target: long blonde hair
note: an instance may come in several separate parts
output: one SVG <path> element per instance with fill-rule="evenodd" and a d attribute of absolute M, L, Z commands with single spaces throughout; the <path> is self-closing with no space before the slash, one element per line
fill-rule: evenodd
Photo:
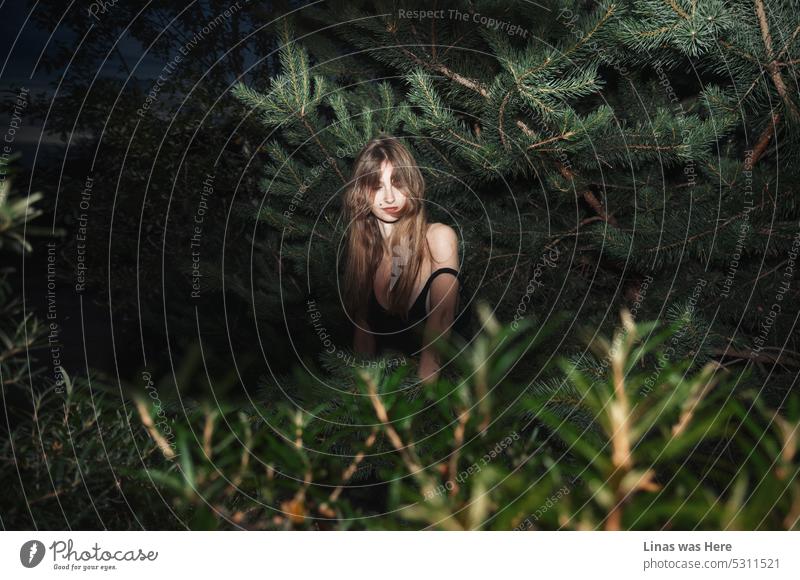
<path fill-rule="evenodd" d="M 352 178 L 344 192 L 343 207 L 347 221 L 346 264 L 344 279 L 344 300 L 347 310 L 354 319 L 364 319 L 375 275 L 385 251 L 390 250 L 396 257 L 399 250 L 402 269 L 388 296 L 387 310 L 406 319 L 409 301 L 422 265 L 429 251 L 426 241 L 427 218 L 423 202 L 425 185 L 423 177 L 411 153 L 396 137 L 381 135 L 367 143 L 359 153 L 354 164 Z M 408 197 L 401 218 L 396 223 L 386 246 L 377 221 L 371 210 L 374 192 L 380 185 L 381 167 L 386 160 L 393 165 L 392 182 Z"/>

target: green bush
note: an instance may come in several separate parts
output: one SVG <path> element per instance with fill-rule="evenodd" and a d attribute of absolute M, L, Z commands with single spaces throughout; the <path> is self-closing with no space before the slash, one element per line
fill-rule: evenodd
<path fill-rule="evenodd" d="M 734 374 L 713 361 L 694 371 L 687 359 L 670 360 L 664 352 L 677 326 L 635 322 L 623 311 L 622 325 L 611 340 L 597 339 L 590 344 L 598 362 L 592 374 L 581 361 L 562 359 L 554 367 L 542 366 L 542 379 L 526 384 L 513 369 L 533 355 L 550 328 L 534 333 L 529 319 L 512 330 L 483 312 L 483 331 L 455 359 L 456 372 L 423 389 L 407 388 L 414 369 L 350 369 L 352 386 L 305 410 L 287 404 L 210 405 L 162 408 L 149 397 L 120 397 L 97 380 L 68 379 L 64 394 L 48 389 L 36 396 L 30 418 L 14 428 L 3 446 L 3 485 L 18 491 L 21 480 L 26 495 L 3 509 L 5 527 L 29 526 L 32 518 L 42 528 L 106 526 L 110 528 L 269 529 L 443 529 L 447 530 L 610 529 L 798 529 L 800 499 L 797 450 L 800 403 L 792 394 L 779 411 L 767 407 L 747 384 L 747 374 Z M 462 345 L 442 345 L 445 354 L 456 354 Z M 312 378 L 297 375 L 298 386 Z"/>

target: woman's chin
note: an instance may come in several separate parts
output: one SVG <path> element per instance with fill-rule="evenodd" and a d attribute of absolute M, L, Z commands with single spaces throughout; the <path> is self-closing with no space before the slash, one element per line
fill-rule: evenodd
<path fill-rule="evenodd" d="M 403 213 L 392 214 L 384 212 L 379 213 L 381 214 L 376 213 L 375 216 L 382 221 L 388 223 L 394 223 L 398 221 L 403 217 Z"/>

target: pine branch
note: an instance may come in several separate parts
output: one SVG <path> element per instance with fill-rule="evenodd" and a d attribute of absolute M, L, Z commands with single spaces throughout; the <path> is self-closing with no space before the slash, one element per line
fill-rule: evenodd
<path fill-rule="evenodd" d="M 677 4 L 675 0 L 666 0 L 671 7 L 675 13 L 685 20 L 689 20 L 690 18 L 688 14 Z"/>
<path fill-rule="evenodd" d="M 617 220 L 611 215 L 607 214 L 603 206 L 591 190 L 587 189 L 581 194 L 583 198 L 595 211 L 602 220 L 615 227 L 619 226 Z M 559 163 L 559 171 L 562 176 L 569 180 L 574 180 L 574 175 L 570 168 L 567 167 L 563 164 Z"/>
<path fill-rule="evenodd" d="M 593 193 L 589 190 L 585 190 L 581 195 L 586 202 L 595 210 L 598 215 L 602 219 L 614 227 L 618 227 L 618 222 L 614 217 L 607 214 L 599 201 Z M 572 170 L 559 162 L 559 171 L 564 178 L 573 181 L 575 176 Z M 524 134 L 531 138 L 535 138 L 535 134 L 522 120 L 518 120 L 516 124 Z"/>
<path fill-rule="evenodd" d="M 780 59 L 783 55 L 787 53 L 791 45 L 794 41 L 800 31 L 800 24 L 793 32 L 790 37 L 785 44 L 783 49 L 781 51 L 775 58 Z"/>
<path fill-rule="evenodd" d="M 528 146 L 527 149 L 529 150 L 538 148 L 546 144 L 559 140 L 567 139 L 572 136 L 576 134 L 575 131 L 570 131 L 550 138 Z"/>
<path fill-rule="evenodd" d="M 770 142 L 778 124 L 781 118 L 780 112 L 772 115 L 771 121 L 764 130 L 758 140 L 753 150 L 752 158 L 750 163 L 751 167 L 755 165 L 765 152 Z"/>
<path fill-rule="evenodd" d="M 712 349 L 711 354 L 724 358 L 733 357 L 763 363 L 771 363 L 778 364 L 779 363 L 790 366 L 800 366 L 800 361 L 787 357 L 784 351 L 780 351 L 775 354 L 771 354 L 762 352 L 757 354 L 751 351 L 746 351 L 727 348 L 721 349 Z"/>
<path fill-rule="evenodd" d="M 317 134 L 308 122 L 303 111 L 300 111 L 299 117 L 304 126 L 314 140 L 325 156 L 328 162 L 334 169 L 344 184 L 346 184 L 347 180 L 341 172 L 337 163 L 330 154 L 319 139 Z"/>
<path fill-rule="evenodd" d="M 779 94 L 794 120 L 800 119 L 800 114 L 791 99 L 781 74 L 775 57 L 773 52 L 772 39 L 763 2 L 763 0 L 754 0 L 756 14 L 757 14 L 768 61 L 766 67 Z"/>
<path fill-rule="evenodd" d="M 591 30 L 587 33 L 581 36 L 580 40 L 571 48 L 560 55 L 562 60 L 570 54 L 578 50 L 582 46 L 587 43 L 608 20 L 614 13 L 616 9 L 616 5 L 611 3 L 605 13 Z"/>
<path fill-rule="evenodd" d="M 440 63 L 433 63 L 422 60 L 409 50 L 402 48 L 402 51 L 417 64 L 435 72 L 439 73 L 453 81 L 480 94 L 486 99 L 490 95 L 488 91 L 478 80 L 470 79 L 452 70 Z"/>
<path fill-rule="evenodd" d="M 470 79 L 458 73 L 452 71 L 442 64 L 426 62 L 419 58 L 409 50 L 402 48 L 403 52 L 409 56 L 415 62 L 421 66 L 439 73 L 457 83 L 479 94 L 485 98 L 489 98 L 489 91 L 478 81 L 474 79 Z M 589 191 L 583 193 L 584 199 L 595 209 L 600 208 L 600 214 L 605 221 L 609 221 L 607 216 L 594 195 Z M 520 119 L 515 122 L 523 133 L 532 138 L 535 138 L 535 133 Z M 552 139 L 541 143 L 535 144 L 528 148 L 535 148 L 553 140 Z M 559 138 L 568 138 L 573 133 L 566 133 Z M 501 140 L 505 141 L 503 132 L 501 126 L 500 130 L 501 136 Z M 608 222 L 613 225 L 617 225 L 615 219 L 611 218 L 613 221 Z M 504 99 L 504 105 L 509 97 L 508 94 Z"/>
<path fill-rule="evenodd" d="M 346 470 L 343 473 L 341 477 L 341 482 L 330 495 L 328 501 L 332 503 L 336 501 L 343 491 L 343 487 L 352 477 L 361 462 L 365 457 L 366 451 L 370 449 L 377 439 L 378 431 L 377 427 L 373 427 L 371 432 L 364 445 L 364 449 L 360 450 Z"/>
<path fill-rule="evenodd" d="M 715 226 L 711 229 L 703 231 L 676 242 L 670 244 L 657 246 L 646 250 L 649 253 L 663 251 L 684 244 L 688 244 L 702 237 L 716 233 L 729 225 L 737 219 L 742 217 L 751 212 L 763 208 L 767 202 L 766 200 L 761 203 L 736 214 L 732 216 L 720 224 Z M 765 233 L 763 230 L 758 233 Z"/>

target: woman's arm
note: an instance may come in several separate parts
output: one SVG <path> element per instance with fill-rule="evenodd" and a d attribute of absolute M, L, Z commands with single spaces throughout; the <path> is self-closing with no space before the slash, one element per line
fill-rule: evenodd
<path fill-rule="evenodd" d="M 373 356 L 375 353 L 375 337 L 369 330 L 369 326 L 365 319 L 357 319 L 354 334 L 354 350 L 356 353 L 368 356 Z"/>
<path fill-rule="evenodd" d="M 434 279 L 430 288 L 430 303 L 431 307 L 425 326 L 423 349 L 421 354 L 418 375 L 424 383 L 432 382 L 438 378 L 440 367 L 439 355 L 433 343 L 440 337 L 446 337 L 453 323 L 458 302 L 459 281 L 455 276 L 448 274 L 441 274 Z M 449 226 L 442 224 L 435 224 L 430 227 L 428 234 L 428 241 L 432 259 L 432 272 L 439 268 L 448 267 L 457 270 L 459 266 L 458 253 L 458 240 L 455 231 Z"/>

